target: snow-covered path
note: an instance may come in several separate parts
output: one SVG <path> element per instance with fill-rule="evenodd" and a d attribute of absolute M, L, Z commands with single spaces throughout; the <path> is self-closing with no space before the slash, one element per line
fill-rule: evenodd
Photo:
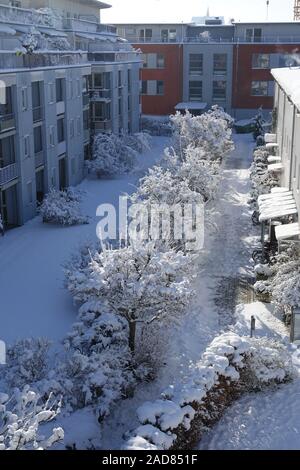
<path fill-rule="evenodd" d="M 86 192 L 83 203 L 83 212 L 91 217 L 90 225 L 66 228 L 42 224 L 39 216 L 23 226 L 8 232 L 0 241 L 0 339 L 9 343 L 18 339 L 32 336 L 37 337 L 46 337 L 54 341 L 62 339 L 76 318 L 77 310 L 73 305 L 71 297 L 63 286 L 63 265 L 80 244 L 96 238 L 96 207 L 102 203 L 110 203 L 118 205 L 119 195 L 132 192 L 139 176 L 160 159 L 162 153 L 169 140 L 163 137 L 153 138 L 151 151 L 145 152 L 140 158 L 140 164 L 135 174 L 125 178 L 112 180 L 84 180 L 79 188 Z"/>

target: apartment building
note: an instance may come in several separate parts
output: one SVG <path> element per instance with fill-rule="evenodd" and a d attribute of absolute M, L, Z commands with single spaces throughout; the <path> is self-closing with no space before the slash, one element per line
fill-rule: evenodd
<path fill-rule="evenodd" d="M 292 23 L 238 23 L 224 24 L 224 19 L 219 17 L 194 18 L 190 24 L 116 24 L 118 33 L 127 38 L 130 43 L 141 49 L 144 54 L 144 67 L 142 71 L 142 113 L 148 114 L 164 115 L 177 109 L 189 108 L 195 113 L 200 113 L 214 104 L 218 104 L 238 119 L 248 118 L 253 116 L 258 108 L 262 107 L 266 115 L 273 109 L 274 83 L 270 68 L 290 66 L 294 63 L 300 50 L 300 24 L 296 22 Z M 175 54 L 178 60 L 173 60 Z"/>
<path fill-rule="evenodd" d="M 278 158 L 278 166 L 277 170 L 281 176 L 281 186 L 287 188 L 292 192 L 296 202 L 298 213 L 300 213 L 300 68 L 292 68 L 273 69 L 272 72 L 275 82 L 275 96 L 274 109 L 277 117 L 276 128 L 276 147 Z"/>
<path fill-rule="evenodd" d="M 7 228 L 20 225 L 36 215 L 37 204 L 52 187 L 59 189 L 78 184 L 85 175 L 84 161 L 90 157 L 90 144 L 94 133 L 103 132 L 125 133 L 138 131 L 140 111 L 139 96 L 139 72 L 141 65 L 140 54 L 116 34 L 116 28 L 103 25 L 99 21 L 101 9 L 110 6 L 95 0 L 35 0 L 24 0 L 0 5 L 0 212 Z M 31 8 L 49 7 L 53 10 L 36 11 Z"/>

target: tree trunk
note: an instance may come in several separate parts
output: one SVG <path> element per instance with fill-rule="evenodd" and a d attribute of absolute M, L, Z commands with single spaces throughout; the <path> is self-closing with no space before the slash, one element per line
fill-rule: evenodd
<path fill-rule="evenodd" d="M 132 353 L 134 353 L 135 349 L 135 345 L 136 329 L 136 322 L 134 321 L 129 321 L 129 347 Z"/>

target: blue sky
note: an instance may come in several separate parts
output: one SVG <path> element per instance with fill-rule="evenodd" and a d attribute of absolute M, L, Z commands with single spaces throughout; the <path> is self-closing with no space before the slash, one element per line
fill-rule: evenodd
<path fill-rule="evenodd" d="M 210 7 L 210 14 L 217 16 L 225 16 L 226 19 L 233 18 L 237 21 L 266 21 L 266 0 L 105 0 L 112 5 L 111 9 L 102 11 L 102 21 L 108 23 L 129 22 L 189 22 L 193 16 L 200 16 L 205 15 L 208 7 Z M 293 18 L 293 10 L 294 0 L 270 0 L 269 15 L 269 20 L 274 21 L 291 21 Z"/>

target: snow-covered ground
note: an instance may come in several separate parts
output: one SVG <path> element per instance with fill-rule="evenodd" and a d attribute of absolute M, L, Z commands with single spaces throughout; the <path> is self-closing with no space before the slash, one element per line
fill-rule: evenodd
<path fill-rule="evenodd" d="M 96 240 L 96 210 L 99 204 L 106 203 L 118 204 L 118 199 L 121 194 L 133 192 L 139 177 L 161 157 L 164 148 L 170 140 L 162 137 L 153 138 L 151 150 L 141 155 L 138 167 L 133 175 L 121 179 L 107 180 L 84 180 L 79 188 L 85 192 L 82 208 L 83 214 L 91 216 L 91 224 L 67 228 L 41 224 L 41 218 L 37 217 L 23 226 L 8 232 L 0 240 L 0 339 L 10 344 L 17 339 L 31 337 L 46 337 L 54 341 L 62 339 L 76 319 L 77 310 L 73 305 L 70 294 L 64 289 L 63 283 L 64 279 L 62 267 L 79 245 L 88 240 Z"/>
<path fill-rule="evenodd" d="M 202 440 L 199 447 L 200 450 L 300 450 L 300 351 L 294 346 L 290 346 L 293 354 L 293 360 L 295 367 L 295 378 L 293 382 L 282 386 L 275 390 L 270 390 L 245 396 L 236 402 L 225 414 L 221 420 Z M 238 306 L 237 311 L 237 332 L 243 334 L 250 330 L 250 315 L 256 315 L 256 336 L 266 336 L 289 343 L 288 331 L 280 320 L 275 317 L 272 306 L 257 302 L 246 306 Z"/>

